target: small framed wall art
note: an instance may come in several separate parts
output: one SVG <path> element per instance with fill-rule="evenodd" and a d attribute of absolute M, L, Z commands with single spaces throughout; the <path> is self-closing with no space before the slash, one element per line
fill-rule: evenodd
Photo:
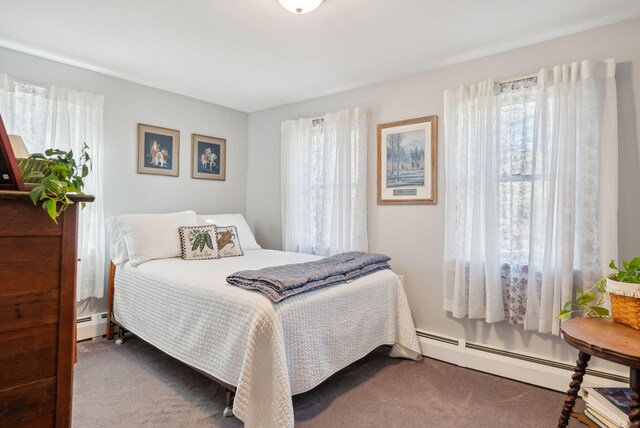
<path fill-rule="evenodd" d="M 0 190 L 24 190 L 24 186 L 22 178 L 10 141 L 1 116 L 0 117 Z"/>
<path fill-rule="evenodd" d="M 192 134 L 192 177 L 199 179 L 222 180 L 226 180 L 226 140 L 224 139 L 196 134 Z"/>
<path fill-rule="evenodd" d="M 171 129 L 143 124 L 138 124 L 138 173 L 174 176 L 179 176 L 179 171 L 180 131 Z"/>
<path fill-rule="evenodd" d="M 377 176 L 377 204 L 436 204 L 437 188 L 437 115 L 377 125 L 377 143 L 378 153 Z"/>

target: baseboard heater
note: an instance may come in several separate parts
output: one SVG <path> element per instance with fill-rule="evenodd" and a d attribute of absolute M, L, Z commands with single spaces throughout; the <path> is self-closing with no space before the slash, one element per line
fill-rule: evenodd
<path fill-rule="evenodd" d="M 571 364 L 516 352 L 499 349 L 484 345 L 417 330 L 418 335 L 423 353 L 426 356 L 461 366 L 478 370 L 556 390 L 563 391 L 567 389 L 574 366 Z M 629 377 L 621 374 L 588 368 L 587 375 L 591 377 L 589 382 L 585 381 L 586 386 L 628 386 Z"/>
<path fill-rule="evenodd" d="M 106 332 L 107 318 L 106 312 L 102 313 L 99 313 L 77 318 L 77 341 L 81 341 L 103 336 Z"/>

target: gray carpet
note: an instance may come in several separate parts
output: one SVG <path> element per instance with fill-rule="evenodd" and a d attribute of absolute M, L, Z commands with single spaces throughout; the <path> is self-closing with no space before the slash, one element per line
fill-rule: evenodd
<path fill-rule="evenodd" d="M 364 358 L 336 374 L 311 391 L 294 397 L 296 427 L 454 427 L 467 426 L 492 428 L 529 427 L 556 427 L 563 396 L 559 393 L 429 359 L 417 362 L 387 358 L 389 347 L 380 347 Z M 153 427 L 241 427 L 242 423 L 234 418 L 223 418 L 224 390 L 212 381 L 136 337 L 128 335 L 125 344 L 119 346 L 103 339 L 79 343 L 74 388 L 73 427 L 109 428 L 146 426 Z M 581 426 L 575 421 L 571 421 L 570 427 Z"/>

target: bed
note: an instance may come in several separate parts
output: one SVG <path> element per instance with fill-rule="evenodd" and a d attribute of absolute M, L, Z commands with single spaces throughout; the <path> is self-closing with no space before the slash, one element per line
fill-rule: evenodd
<path fill-rule="evenodd" d="M 379 271 L 346 284 L 328 287 L 299 294 L 275 304 L 261 293 L 247 290 L 227 284 L 226 277 L 235 271 L 316 260 L 318 256 L 260 249 L 244 250 L 244 256 L 212 260 L 189 261 L 174 257 L 152 260 L 133 266 L 128 260 L 112 266 L 112 280 L 109 306 L 111 321 L 177 359 L 211 377 L 235 393 L 232 412 L 249 427 L 293 427 L 294 420 L 291 396 L 310 390 L 336 372 L 363 357 L 380 345 L 392 345 L 390 356 L 419 359 L 421 355 L 407 300 L 397 276 L 390 270 Z"/>

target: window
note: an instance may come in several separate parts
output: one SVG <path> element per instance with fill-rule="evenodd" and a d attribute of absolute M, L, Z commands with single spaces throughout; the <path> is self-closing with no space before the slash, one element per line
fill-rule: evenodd
<path fill-rule="evenodd" d="M 534 128 L 537 77 L 499 84 L 498 106 L 499 154 L 497 158 L 499 165 L 498 189 L 500 272 L 504 296 L 505 315 L 509 323 L 521 325 L 524 321 L 526 296 L 528 281 L 528 266 L 531 225 Z"/>
<path fill-rule="evenodd" d="M 95 196 L 95 200 L 80 212 L 78 253 L 81 261 L 78 265 L 78 288 L 76 296 L 79 301 L 91 297 L 102 297 L 104 289 L 104 272 L 105 256 L 104 233 L 104 212 L 102 192 L 103 172 L 102 164 L 103 146 L 103 96 L 53 86 L 47 87 L 17 80 L 5 74 L 0 74 L 0 113 L 9 133 L 21 135 L 30 153 L 42 152 L 50 148 L 57 148 L 79 154 L 85 143 L 89 146 L 93 169 L 85 181 L 84 191 Z"/>
<path fill-rule="evenodd" d="M 499 220 L 500 250 L 501 262 L 507 264 L 514 262 L 526 264 L 529 254 L 532 178 L 536 83 L 536 77 L 500 84 L 499 109 Z"/>
<path fill-rule="evenodd" d="M 366 251 L 368 247 L 367 232 L 366 180 L 367 144 L 367 117 L 365 110 L 344 110 L 315 119 L 301 119 L 282 122 L 282 210 L 283 246 L 286 251 L 300 252 L 327 256 L 353 250 Z"/>
<path fill-rule="evenodd" d="M 11 124 L 7 126 L 11 129 L 10 133 L 19 135 L 22 137 L 30 153 L 42 152 L 47 148 L 45 135 L 47 127 L 47 109 L 46 88 L 41 86 L 16 81 L 14 94 L 15 98 L 14 108 L 9 116 L 11 119 Z"/>
<path fill-rule="evenodd" d="M 542 70 L 533 78 L 500 84 L 487 80 L 445 92 L 446 199 L 445 203 L 444 307 L 456 317 L 484 318 L 488 322 L 509 321 L 540 332 L 560 332 L 556 317 L 564 301 L 571 299 L 576 288 L 587 289 L 607 270 L 606 263 L 617 256 L 617 148 L 615 62 L 586 60 Z"/>

